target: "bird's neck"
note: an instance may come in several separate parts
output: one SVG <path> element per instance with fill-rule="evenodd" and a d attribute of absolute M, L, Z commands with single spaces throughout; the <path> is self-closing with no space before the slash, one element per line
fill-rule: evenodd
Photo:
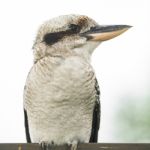
<path fill-rule="evenodd" d="M 82 57 L 88 62 L 90 63 L 91 61 L 91 57 L 94 50 L 100 43 L 101 42 L 88 42 L 88 43 L 80 47 L 73 49 L 74 52 L 78 55 Z"/>

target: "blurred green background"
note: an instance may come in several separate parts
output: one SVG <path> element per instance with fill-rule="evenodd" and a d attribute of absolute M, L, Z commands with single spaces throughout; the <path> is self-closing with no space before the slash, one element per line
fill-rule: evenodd
<path fill-rule="evenodd" d="M 142 98 L 137 99 L 137 97 L 125 95 L 121 98 L 120 97 L 121 104 L 116 107 L 116 111 L 115 111 L 113 120 L 114 131 L 114 135 L 117 141 L 120 142 L 150 142 L 150 94 L 148 94 L 148 95 Z"/>

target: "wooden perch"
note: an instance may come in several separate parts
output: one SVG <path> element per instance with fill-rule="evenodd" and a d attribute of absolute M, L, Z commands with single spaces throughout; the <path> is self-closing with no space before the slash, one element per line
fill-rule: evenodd
<path fill-rule="evenodd" d="M 92 144 L 87 143 L 85 144 L 79 144 L 77 149 L 80 150 L 150 150 L 150 144 L 148 143 L 146 144 L 142 143 L 144 144 L 137 143 L 133 144 L 132 142 L 132 144 L 124 143 L 102 143 Z M 0 150 L 41 150 L 40 146 L 38 145 L 40 144 L 33 144 L 35 143 L 31 144 L 20 143 L 16 144 L 0 144 Z M 70 150 L 70 147 L 66 145 L 62 145 L 64 146 L 53 146 L 52 145 L 51 150 Z"/>

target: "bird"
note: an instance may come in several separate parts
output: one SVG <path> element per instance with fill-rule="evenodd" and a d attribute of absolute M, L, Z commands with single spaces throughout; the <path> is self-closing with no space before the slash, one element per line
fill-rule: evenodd
<path fill-rule="evenodd" d="M 76 150 L 79 143 L 98 143 L 98 135 L 100 124 L 100 116 L 101 112 L 100 99 L 100 92 L 98 82 L 96 78 L 94 70 L 91 64 L 91 58 L 94 50 L 103 42 L 109 40 L 118 36 L 129 29 L 132 26 L 126 25 L 100 25 L 93 19 L 85 15 L 69 14 L 71 15 L 64 15 L 53 18 L 43 23 L 38 30 L 33 46 L 33 65 L 28 74 L 24 88 L 23 102 L 26 138 L 28 143 L 37 143 L 41 144 L 43 149 L 47 149 L 52 145 L 65 145 L 63 144 L 71 145 L 71 150 Z"/>

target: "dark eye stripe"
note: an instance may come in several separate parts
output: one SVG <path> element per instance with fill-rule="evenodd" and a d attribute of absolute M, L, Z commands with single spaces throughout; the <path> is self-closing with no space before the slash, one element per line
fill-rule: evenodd
<path fill-rule="evenodd" d="M 43 43 L 44 41 L 47 45 L 51 45 L 57 42 L 63 38 L 63 37 L 79 33 L 80 31 L 80 27 L 79 26 L 74 24 L 70 24 L 69 29 L 65 31 L 55 32 L 53 33 L 49 33 L 45 34 L 44 38 L 43 36 Z"/>
<path fill-rule="evenodd" d="M 54 33 L 49 33 L 44 36 L 43 40 L 47 45 L 51 45 L 62 39 L 65 35 L 65 34 L 61 32 L 58 32 Z"/>

